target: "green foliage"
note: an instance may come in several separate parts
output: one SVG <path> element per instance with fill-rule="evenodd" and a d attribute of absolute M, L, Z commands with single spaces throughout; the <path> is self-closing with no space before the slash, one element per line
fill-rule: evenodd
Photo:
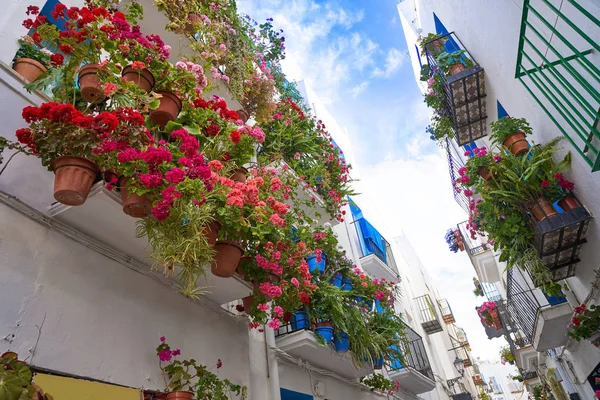
<path fill-rule="evenodd" d="M 38 386 L 32 384 L 32 380 L 33 376 L 32 372 L 24 362 L 18 360 L 17 354 L 13 352 L 6 352 L 0 356 L 0 399 L 5 400 L 29 400 L 34 398 L 41 400 L 53 400 L 52 396 L 43 392 Z"/>
<path fill-rule="evenodd" d="M 46 54 L 41 51 L 38 47 L 31 43 L 25 40 L 21 39 L 18 42 L 20 46 L 13 60 L 14 61 L 23 58 L 29 58 L 37 61 L 41 63 L 44 67 L 48 68 L 50 61 L 50 57 Z"/>
<path fill-rule="evenodd" d="M 523 118 L 515 118 L 508 116 L 506 116 L 490 123 L 491 133 L 490 138 L 493 144 L 497 144 L 500 145 L 509 136 L 520 131 L 528 135 L 532 134 L 532 130 L 528 122 Z"/>
<path fill-rule="evenodd" d="M 588 338 L 600 330 L 600 307 L 591 304 L 589 307 L 579 306 L 575 309 L 576 314 L 571 323 L 571 325 L 568 331 L 568 335 L 575 340 L 579 341 Z"/>
<path fill-rule="evenodd" d="M 443 71 L 445 75 L 451 75 L 453 66 L 458 64 L 462 64 L 465 68 L 469 68 L 473 66 L 473 61 L 466 56 L 466 50 L 458 50 L 451 53 L 445 51 L 439 54 L 436 59 L 439 68 Z"/>
<path fill-rule="evenodd" d="M 444 50 L 444 43 L 449 39 L 446 37 L 442 38 L 443 34 L 430 33 L 423 37 L 420 42 L 419 46 L 422 56 L 426 56 L 425 46 L 427 45 L 428 50 L 429 50 L 433 57 L 435 57 Z"/>
<path fill-rule="evenodd" d="M 503 346 L 501 349 L 500 353 L 500 357 L 502 358 L 511 365 L 515 365 L 515 358 L 513 354 L 508 346 Z"/>
<path fill-rule="evenodd" d="M 371 391 L 378 391 L 385 392 L 391 390 L 393 387 L 393 382 L 383 376 L 383 374 L 375 373 L 364 378 L 363 376 L 359 381 L 369 387 Z"/>

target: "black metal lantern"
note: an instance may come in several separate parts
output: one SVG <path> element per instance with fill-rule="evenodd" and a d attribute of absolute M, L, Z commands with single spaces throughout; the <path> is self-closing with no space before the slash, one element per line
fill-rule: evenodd
<path fill-rule="evenodd" d="M 446 114 L 452 118 L 455 131 L 455 139 L 458 145 L 462 146 L 487 135 L 486 121 L 487 117 L 485 82 L 484 70 L 477 63 L 473 57 L 466 49 L 453 31 L 424 44 L 429 67 L 443 79 L 447 109 L 442 111 L 442 114 Z M 466 65 L 445 73 L 440 66 L 438 59 L 440 54 L 457 52 L 455 51 L 464 51 L 460 57 Z"/>

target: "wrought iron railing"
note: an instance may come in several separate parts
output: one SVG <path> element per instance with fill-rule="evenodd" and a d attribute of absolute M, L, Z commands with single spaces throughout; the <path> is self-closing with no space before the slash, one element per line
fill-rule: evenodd
<path fill-rule="evenodd" d="M 429 334 L 444 331 L 439 321 L 436 309 L 435 308 L 435 304 L 427 293 L 414 299 L 417 304 L 421 320 L 422 325 L 425 331 Z"/>
<path fill-rule="evenodd" d="M 390 365 L 392 369 L 398 370 L 408 366 L 409 367 L 414 369 L 423 375 L 433 380 L 435 380 L 427 354 L 423 343 L 423 339 L 415 331 L 405 324 L 404 329 L 405 336 L 407 340 L 401 346 L 401 350 L 403 357 L 402 362 L 392 361 Z"/>
<path fill-rule="evenodd" d="M 449 303 L 446 299 L 442 299 L 438 301 L 438 302 L 441 312 L 442 317 L 447 324 L 450 324 L 455 323 L 455 319 L 451 308 Z"/>
<path fill-rule="evenodd" d="M 488 243 L 486 238 L 478 234 L 477 233 L 474 239 L 467 228 L 468 221 L 463 221 L 457 225 L 459 231 L 463 239 L 463 243 L 465 244 L 465 248 L 470 256 L 475 256 L 485 252 L 492 248 Z"/>
<path fill-rule="evenodd" d="M 460 176 L 458 172 L 460 168 L 464 167 L 465 163 L 461 152 L 461 148 L 453 141 L 446 139 L 445 143 L 449 172 L 455 200 L 468 215 L 469 211 L 469 199 L 467 198 L 462 190 L 458 190 L 454 183 Z"/>
<path fill-rule="evenodd" d="M 600 13 L 600 8 L 592 2 L 587 2 L 585 7 L 576 0 L 566 0 L 559 3 L 548 0 L 524 0 L 516 68 L 516 76 L 539 105 L 591 168 L 593 172 L 600 170 L 600 71 L 597 52 L 600 52 L 600 21 L 597 17 Z"/>
<path fill-rule="evenodd" d="M 511 320 L 522 333 L 522 337 L 531 343 L 535 326 L 536 317 L 540 304 L 531 288 L 527 285 L 525 277 L 522 271 L 517 267 L 513 267 L 507 271 L 507 297 L 506 306 L 508 314 Z"/>
<path fill-rule="evenodd" d="M 372 227 L 370 223 L 363 217 L 353 221 L 357 234 L 361 240 L 359 241 L 360 243 L 361 258 L 363 258 L 373 254 L 378 258 L 396 275 L 398 272 L 390 244 L 381 235 L 381 246 L 376 243 L 371 237 L 365 237 L 365 233 L 362 231 L 361 224 L 361 220 L 367 226 Z"/>
<path fill-rule="evenodd" d="M 366 237 L 365 242 L 367 249 L 363 251 L 363 257 L 367 255 L 373 254 L 379 258 L 383 263 L 387 263 L 387 255 L 381 248 L 380 250 L 378 246 L 371 238 L 367 238 Z M 384 245 L 387 245 L 387 242 L 382 238 Z"/>

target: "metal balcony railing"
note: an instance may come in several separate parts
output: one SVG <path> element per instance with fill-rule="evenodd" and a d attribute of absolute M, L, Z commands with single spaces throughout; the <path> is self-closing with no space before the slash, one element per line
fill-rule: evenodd
<path fill-rule="evenodd" d="M 396 370 L 401 369 L 407 366 L 414 369 L 423 375 L 433 380 L 435 380 L 427 354 L 423 343 L 423 339 L 412 329 L 408 325 L 404 324 L 404 331 L 406 339 L 407 339 L 405 343 L 401 345 L 401 350 L 403 357 L 403 363 L 396 361 L 391 361 L 391 368 Z"/>
<path fill-rule="evenodd" d="M 441 312 L 443 320 L 448 324 L 451 324 L 456 322 L 451 308 L 447 300 L 448 299 L 442 299 L 438 301 L 438 302 Z"/>
<path fill-rule="evenodd" d="M 443 331 L 442 325 L 440 324 L 434 302 L 433 302 L 428 294 L 423 295 L 414 299 L 416 301 L 420 316 L 422 325 L 427 334 L 431 334 Z"/>
<path fill-rule="evenodd" d="M 359 218 L 353 221 L 359 240 L 360 244 L 361 258 L 371 255 L 375 255 L 378 259 L 390 269 L 393 274 L 397 275 L 398 271 L 390 244 L 385 240 L 369 222 L 364 218 Z M 363 229 L 368 229 L 372 232 L 370 233 L 378 235 L 381 245 L 376 242 L 373 238 L 367 236 Z"/>
<path fill-rule="evenodd" d="M 463 239 L 463 243 L 465 244 L 465 248 L 468 252 L 469 256 L 476 256 L 487 251 L 492 249 L 492 246 L 489 245 L 486 238 L 477 234 L 474 239 L 467 228 L 468 221 L 463 221 L 457 225 L 459 231 Z"/>
<path fill-rule="evenodd" d="M 533 292 L 533 289 L 528 287 L 522 271 L 517 267 L 513 267 L 507 271 L 507 294 L 506 309 L 511 320 L 521 332 L 523 337 L 528 343 L 532 342 L 533 333 L 538 309 L 540 308 L 540 304 Z"/>
<path fill-rule="evenodd" d="M 455 200 L 468 215 L 469 211 L 469 199 L 464 194 L 462 190 L 458 191 L 454 183 L 460 176 L 458 172 L 459 169 L 465 166 L 465 163 L 463 158 L 464 150 L 461 154 L 461 148 L 453 140 L 446 139 L 445 143 L 448 165 L 449 175 L 450 175 L 454 198 Z"/>
<path fill-rule="evenodd" d="M 576 0 L 553 2 L 549 0 L 524 0 L 515 77 L 520 80 L 530 94 L 594 172 L 600 170 L 600 55 L 600 21 L 597 17 L 600 13 L 600 8 L 592 2 L 583 6 Z"/>

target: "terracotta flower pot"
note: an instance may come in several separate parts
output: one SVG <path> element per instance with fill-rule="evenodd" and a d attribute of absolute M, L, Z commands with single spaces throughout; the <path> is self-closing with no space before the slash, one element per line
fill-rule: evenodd
<path fill-rule="evenodd" d="M 239 109 L 241 110 L 237 110 L 238 115 L 240 119 L 244 124 L 248 121 L 250 117 L 249 113 L 245 110 L 243 109 Z"/>
<path fill-rule="evenodd" d="M 494 310 L 490 310 L 489 312 L 492 318 L 492 322 L 495 328 L 497 329 L 501 329 L 502 327 L 502 325 L 499 317 L 498 312 L 495 308 Z"/>
<path fill-rule="evenodd" d="M 116 171 L 112 170 L 106 170 L 102 172 L 102 176 L 104 180 L 106 183 L 113 182 L 117 182 L 119 178 L 119 176 Z"/>
<path fill-rule="evenodd" d="M 123 79 L 130 82 L 134 82 L 139 87 L 147 92 L 150 92 L 154 86 L 155 82 L 155 79 L 152 73 L 146 67 L 141 70 L 134 70 L 130 64 L 123 69 L 122 74 Z"/>
<path fill-rule="evenodd" d="M 248 313 L 251 309 L 253 304 L 254 298 L 254 296 L 252 295 L 250 296 L 249 296 L 242 298 L 242 301 L 245 312 Z"/>
<path fill-rule="evenodd" d="M 176 392 L 171 392 L 167 393 L 167 400 L 193 400 L 193 394 L 192 392 L 184 391 L 174 391 Z"/>
<path fill-rule="evenodd" d="M 191 35 L 193 35 L 197 32 L 196 26 L 201 20 L 200 14 L 196 13 L 188 13 L 188 21 L 185 26 L 185 32 Z"/>
<path fill-rule="evenodd" d="M 228 278 L 233 276 L 243 254 L 243 250 L 238 243 L 230 241 L 220 241 L 215 244 L 216 253 L 213 261 L 211 265 L 211 271 L 216 277 Z"/>
<path fill-rule="evenodd" d="M 99 170 L 98 166 L 93 162 L 82 157 L 72 156 L 61 156 L 51 161 L 51 169 L 55 172 L 54 189 L 54 198 L 59 202 L 66 205 L 75 206 L 79 206 L 85 202 L 97 175 Z"/>
<path fill-rule="evenodd" d="M 537 221 L 541 221 L 549 217 L 557 215 L 557 212 L 549 201 L 544 198 L 540 199 L 529 208 L 534 217 Z"/>
<path fill-rule="evenodd" d="M 454 75 L 459 73 L 465 70 L 467 68 L 461 63 L 455 63 L 457 64 L 453 64 L 450 68 L 450 75 Z"/>
<path fill-rule="evenodd" d="M 148 216 L 151 212 L 152 208 L 152 204 L 150 200 L 145 196 L 141 196 L 134 193 L 129 193 L 127 189 L 127 179 L 125 179 L 121 182 L 120 187 L 121 199 L 123 208 L 123 212 L 128 215 L 135 218 L 143 218 Z"/>
<path fill-rule="evenodd" d="M 80 92 L 83 99 L 90 103 L 95 104 L 102 102 L 105 98 L 103 91 L 103 86 L 97 74 L 97 73 L 100 68 L 98 64 L 84 64 L 79 70 L 78 77 Z"/>
<path fill-rule="evenodd" d="M 37 61 L 33 59 L 27 58 L 20 58 L 13 63 L 13 69 L 19 74 L 28 82 L 32 82 L 36 80 L 40 75 L 44 73 L 47 69 L 44 65 Z"/>
<path fill-rule="evenodd" d="M 444 45 L 441 40 L 435 40 L 430 43 L 429 46 L 431 48 L 437 53 L 439 54 L 440 53 L 444 50 Z"/>
<path fill-rule="evenodd" d="M 525 133 L 519 131 L 519 132 L 514 133 L 507 137 L 503 142 L 503 146 L 509 149 L 513 154 L 518 156 L 527 153 L 529 144 L 525 138 Z"/>
<path fill-rule="evenodd" d="M 241 167 L 235 171 L 231 177 L 231 178 L 234 182 L 245 183 L 246 183 L 246 176 L 248 172 L 247 168 Z"/>
<path fill-rule="evenodd" d="M 577 200 L 571 195 L 569 194 L 559 201 L 558 204 L 564 211 L 574 210 L 572 209 L 580 208 L 581 206 Z"/>
<path fill-rule="evenodd" d="M 484 180 L 489 181 L 492 177 L 492 173 L 487 168 L 481 167 L 479 169 L 479 174 Z"/>
<path fill-rule="evenodd" d="M 213 246 L 216 244 L 217 238 L 218 233 L 221 227 L 221 224 L 217 221 L 213 221 L 212 223 L 207 226 L 204 230 L 205 235 L 209 244 L 209 245 Z"/>
<path fill-rule="evenodd" d="M 176 94 L 170 91 L 162 90 L 164 91 L 156 91 L 156 93 L 162 95 L 160 99 L 160 104 L 158 108 L 150 112 L 150 117 L 151 121 L 162 128 L 164 128 L 167 123 L 176 119 L 182 107 L 182 103 Z"/>
<path fill-rule="evenodd" d="M 460 251 L 464 251 L 465 249 L 464 244 L 463 242 L 459 242 L 457 243 L 460 250 Z"/>
<path fill-rule="evenodd" d="M 332 322 L 328 321 L 323 321 L 315 324 L 315 327 L 319 327 L 324 326 L 333 327 L 333 326 Z"/>

